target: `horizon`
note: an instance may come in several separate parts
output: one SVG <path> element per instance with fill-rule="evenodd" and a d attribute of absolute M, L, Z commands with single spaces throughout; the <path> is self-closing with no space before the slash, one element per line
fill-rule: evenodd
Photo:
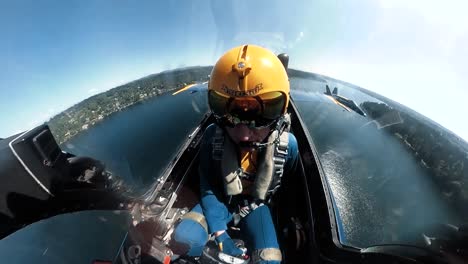
<path fill-rule="evenodd" d="M 79 101 L 52 115 L 46 120 L 37 125 L 49 122 L 50 120 L 68 110 L 91 98 L 129 84 L 133 82 L 138 81 L 144 79 L 148 77 L 173 71 L 199 67 L 212 67 L 215 65 L 193 65 L 177 68 L 169 69 L 154 73 L 149 74 L 130 81 L 128 81 L 97 93 L 89 96 L 80 101 Z M 369 92 L 373 93 L 373 91 L 363 87 L 348 82 L 344 80 L 340 80 L 335 78 L 334 77 L 303 70 L 289 67 L 288 69 L 293 70 L 300 71 L 317 75 L 343 82 L 349 84 L 348 88 L 355 89 L 358 87 L 359 89 L 363 89 L 365 93 Z M 445 127 L 429 117 L 428 117 L 409 107 L 393 100 L 384 96 L 379 94 L 387 100 L 389 100 L 408 108 L 416 113 L 421 115 L 441 128 L 449 132 L 458 138 L 464 140 L 467 144 L 468 141 L 464 139 L 451 130 Z M 22 132 L 24 132 L 27 130 L 23 130 L 2 138 L 6 138 Z"/>
<path fill-rule="evenodd" d="M 290 68 L 323 75 L 350 83 L 381 95 L 408 107 L 430 119 L 468 141 L 468 124 L 462 121 L 468 110 L 465 104 L 453 100 L 468 97 L 468 70 L 465 66 L 468 56 L 468 24 L 463 13 L 468 4 L 461 0 L 451 0 L 447 3 L 395 0 L 333 2 L 321 0 L 312 2 L 301 0 L 294 4 L 272 1 L 225 3 L 208 0 L 183 4 L 172 1 L 157 2 L 143 1 L 137 5 L 120 1 L 110 1 L 68 3 L 52 0 L 39 3 L 29 0 L 6 2 L 0 12 L 0 34 L 4 41 L 0 43 L 0 87 L 6 96 L 0 97 L 0 137 L 4 138 L 42 123 L 57 114 L 91 96 L 150 75 L 191 65 L 212 65 L 220 55 L 232 47 L 246 43 L 261 45 L 276 53 L 285 52 L 290 54 Z M 246 24 L 245 17 L 254 22 Z"/>
<path fill-rule="evenodd" d="M 165 73 L 178 70 L 199 67 L 212 67 L 215 65 L 193 65 L 189 66 L 184 66 L 179 68 L 175 68 L 167 69 L 157 72 L 148 74 L 137 78 L 133 80 L 123 82 L 105 90 L 102 90 L 85 98 L 80 101 L 76 102 L 62 110 L 56 113 L 50 115 L 46 120 L 40 122 L 35 126 L 49 122 L 53 118 L 89 99 L 98 95 L 103 94 L 112 90 L 129 84 L 133 82 L 147 78 L 147 77 Z M 406 107 L 418 114 L 422 115 L 430 121 L 451 133 L 455 136 L 463 140 L 468 143 L 468 141 L 457 134 L 451 130 L 432 119 L 407 106 L 400 103 L 384 96 L 385 95 L 378 94 L 388 100 L 393 101 Z M 344 82 L 350 84 L 349 88 L 356 89 L 351 86 L 355 86 L 368 92 L 373 92 L 373 91 L 346 81 L 337 79 L 332 76 L 330 76 L 300 69 L 297 69 L 289 67 L 288 69 L 300 71 L 317 75 Z M 17 131 L 10 135 L 3 137 L 0 136 L 0 138 L 7 138 L 14 135 L 24 132 L 35 127 L 31 127 L 31 128 L 23 130 Z"/>

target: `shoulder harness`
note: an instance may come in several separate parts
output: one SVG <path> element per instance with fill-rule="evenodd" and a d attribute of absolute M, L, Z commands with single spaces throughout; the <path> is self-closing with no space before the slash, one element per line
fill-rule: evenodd
<path fill-rule="evenodd" d="M 278 122 L 275 128 L 268 137 L 266 143 L 257 143 L 258 153 L 257 173 L 254 182 L 254 187 L 252 195 L 255 199 L 265 200 L 275 193 L 280 186 L 288 153 L 290 118 L 289 114 L 285 114 Z M 239 165 L 235 146 L 230 139 L 225 137 L 224 130 L 217 125 L 215 134 L 212 141 L 212 160 L 218 165 L 216 167 L 221 171 L 225 193 L 227 196 L 231 196 L 241 194 L 243 189 L 241 179 L 246 176 L 244 171 Z"/>

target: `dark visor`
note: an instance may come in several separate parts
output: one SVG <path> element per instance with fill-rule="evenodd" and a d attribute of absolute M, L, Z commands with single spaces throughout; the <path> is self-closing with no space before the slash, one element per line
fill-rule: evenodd
<path fill-rule="evenodd" d="M 220 117 L 225 117 L 237 119 L 241 122 L 255 122 L 255 126 L 262 126 L 275 120 L 280 117 L 283 113 L 286 102 L 286 96 L 280 92 L 271 92 L 252 97 L 228 97 L 215 91 L 211 90 L 208 95 L 209 105 L 214 114 Z"/>

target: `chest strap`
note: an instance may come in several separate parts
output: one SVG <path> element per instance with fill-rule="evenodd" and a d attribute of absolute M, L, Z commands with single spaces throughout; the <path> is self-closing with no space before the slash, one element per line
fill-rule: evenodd
<path fill-rule="evenodd" d="M 222 129 L 220 127 L 216 126 L 215 134 L 213 138 L 212 145 L 212 159 L 215 161 L 220 161 L 223 159 L 224 149 L 224 133 Z"/>
<path fill-rule="evenodd" d="M 288 133 L 283 133 L 278 137 L 279 130 L 275 130 L 269 136 L 268 140 L 276 140 L 275 144 L 266 147 L 259 150 L 257 175 L 254 184 L 255 188 L 254 189 L 253 197 L 261 200 L 265 200 L 270 196 L 275 193 L 280 186 L 282 177 L 284 172 L 284 166 L 286 162 L 288 151 L 289 137 Z"/>
<path fill-rule="evenodd" d="M 278 136 L 279 130 L 274 130 L 269 136 L 267 142 L 273 142 L 273 144 L 266 144 L 266 146 L 258 149 L 257 163 L 258 161 L 257 171 L 254 182 L 254 186 L 252 196 L 256 199 L 265 200 L 271 195 L 280 187 L 281 179 L 283 175 L 288 152 L 289 138 L 289 134 L 285 131 Z M 241 178 L 245 177 L 245 173 L 240 167 L 236 147 L 231 140 L 225 137 L 224 132 L 218 125 L 212 142 L 212 159 L 216 164 L 215 168 L 221 172 L 224 186 L 225 194 L 229 196 L 241 194 L 243 190 Z"/>

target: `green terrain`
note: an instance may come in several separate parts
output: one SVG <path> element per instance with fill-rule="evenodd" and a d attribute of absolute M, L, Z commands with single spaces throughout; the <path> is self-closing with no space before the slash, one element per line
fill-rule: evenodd
<path fill-rule="evenodd" d="M 84 130 L 88 129 L 105 118 L 113 113 L 120 111 L 135 104 L 167 92 L 179 89 L 191 83 L 207 81 L 212 68 L 210 65 L 205 67 L 191 67 L 162 72 L 157 74 L 153 74 L 145 77 L 114 88 L 102 93 L 97 94 L 82 101 L 53 117 L 48 123 L 57 141 L 61 144 Z"/>
<path fill-rule="evenodd" d="M 393 135 L 412 152 L 421 161 L 421 165 L 432 172 L 435 181 L 445 195 L 448 200 L 461 201 L 468 201 L 468 194 L 465 187 L 468 182 L 468 144 L 462 139 L 433 121 L 402 105 L 389 99 L 354 85 L 316 74 L 291 69 L 287 72 L 291 78 L 295 77 L 315 80 L 326 83 L 341 83 L 351 88 L 359 90 L 385 103 L 365 102 L 360 105 L 367 114 L 369 119 L 377 122 L 396 116 L 404 121 L 384 128 L 385 132 Z M 48 122 L 50 127 L 59 143 L 63 143 L 79 133 L 88 129 L 111 114 L 164 93 L 179 89 L 189 84 L 208 81 L 213 66 L 197 66 L 167 71 L 145 77 L 114 88 L 86 99 L 55 116 Z M 462 208 L 465 204 L 456 203 L 458 208 Z"/>

